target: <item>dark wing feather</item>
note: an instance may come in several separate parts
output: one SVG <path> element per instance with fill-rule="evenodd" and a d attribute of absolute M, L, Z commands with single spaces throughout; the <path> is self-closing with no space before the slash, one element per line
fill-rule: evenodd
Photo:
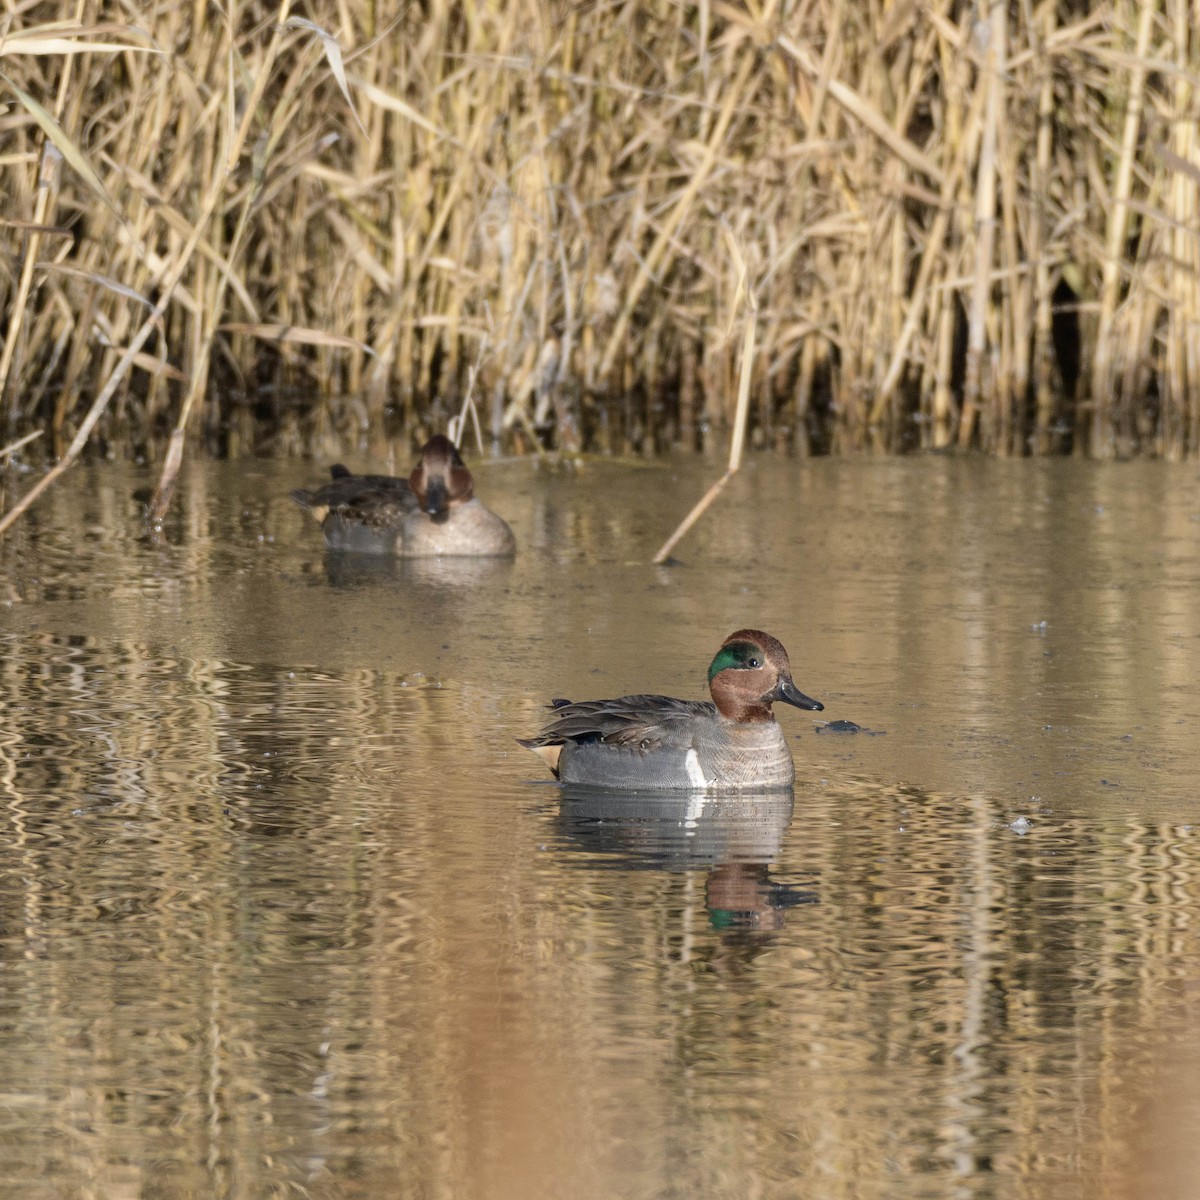
<path fill-rule="evenodd" d="M 335 465 L 331 482 L 314 491 L 298 490 L 292 493 L 293 500 L 305 507 L 315 510 L 319 518 L 326 516 L 338 521 L 371 527 L 388 528 L 394 526 L 400 517 L 419 510 L 419 503 L 407 480 L 383 475 L 351 475 Z"/>
<path fill-rule="evenodd" d="M 716 711 L 712 702 L 683 700 L 659 695 L 631 695 L 609 700 L 574 702 L 554 701 L 555 719 L 533 738 L 521 740 L 521 744 L 529 748 L 595 741 L 616 745 L 640 745 L 649 750 L 671 740 L 672 730 L 687 729 L 696 717 L 713 717 Z"/>

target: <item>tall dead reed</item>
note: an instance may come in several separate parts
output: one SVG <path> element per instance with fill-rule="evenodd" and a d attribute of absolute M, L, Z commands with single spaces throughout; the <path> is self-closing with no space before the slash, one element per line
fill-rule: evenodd
<path fill-rule="evenodd" d="M 190 431 L 223 448 L 288 448 L 444 425 L 471 388 L 486 429 L 505 443 L 652 448 L 692 444 L 731 423 L 738 370 L 738 271 L 722 239 L 735 241 L 759 319 L 750 421 L 754 441 L 806 450 L 971 446 L 995 453 L 1195 454 L 1200 443 L 1200 26 L 1191 0 L 869 0 L 770 0 L 744 5 L 514 0 L 503 6 L 430 0 L 395 10 L 312 1 L 299 19 L 286 2 L 214 8 L 163 0 L 131 10 L 76 0 L 10 7 L 0 26 L 0 332 L 0 394 L 7 441 L 37 429 L 68 460 L 89 437 L 179 455 Z"/>

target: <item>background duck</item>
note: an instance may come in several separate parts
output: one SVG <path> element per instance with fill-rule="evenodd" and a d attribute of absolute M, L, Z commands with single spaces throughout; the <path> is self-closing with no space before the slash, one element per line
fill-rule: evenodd
<path fill-rule="evenodd" d="M 512 556 L 517 546 L 509 525 L 474 497 L 472 476 L 452 440 L 437 434 L 423 446 L 420 460 L 407 479 L 378 475 L 354 475 L 339 463 L 331 468 L 332 481 L 315 490 L 297 489 L 290 494 L 297 503 L 310 511 L 323 529 L 327 545 L 334 550 L 412 557 L 429 556 Z"/>
<path fill-rule="evenodd" d="M 576 702 L 554 700 L 555 719 L 533 738 L 517 740 L 542 758 L 562 782 L 635 791 L 667 789 L 720 790 L 787 788 L 794 780 L 794 763 L 782 732 L 770 705 L 778 700 L 803 709 L 821 711 L 824 705 L 800 692 L 793 682 L 786 650 L 777 639 L 759 630 L 743 629 L 728 635 L 711 663 L 708 674 L 712 702 L 683 700 L 659 695 L 627 695 L 616 699 Z"/>

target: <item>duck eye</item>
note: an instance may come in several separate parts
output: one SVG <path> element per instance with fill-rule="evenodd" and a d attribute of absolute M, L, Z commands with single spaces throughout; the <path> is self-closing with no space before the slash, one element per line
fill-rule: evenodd
<path fill-rule="evenodd" d="M 756 657 L 751 657 L 748 661 L 748 666 L 752 669 L 756 669 L 762 666 L 762 663 L 760 659 Z"/>

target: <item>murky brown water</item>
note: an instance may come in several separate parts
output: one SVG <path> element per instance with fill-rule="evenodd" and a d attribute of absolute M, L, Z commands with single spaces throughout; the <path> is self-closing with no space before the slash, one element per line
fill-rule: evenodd
<path fill-rule="evenodd" d="M 108 467 L 77 470 L 0 549 L 0 1194 L 31 1200 L 95 1197 L 727 1198 L 1190 1197 L 1197 1193 L 1200 1044 L 1200 474 L 1195 467 L 964 460 L 753 462 L 663 570 L 645 564 L 719 467 L 601 464 L 555 473 L 521 463 L 480 469 L 480 491 L 512 521 L 524 548 L 514 564 L 334 564 L 285 494 L 318 473 L 298 465 L 191 466 L 162 544 L 145 541 L 133 492 L 152 476 Z M 771 630 L 789 647 L 798 686 L 876 735 L 816 734 L 814 714 L 782 710 L 799 764 L 795 797 L 735 803 L 563 795 L 512 739 L 537 727 L 545 699 L 655 690 L 700 697 L 708 661 L 724 634 L 747 623 Z"/>

